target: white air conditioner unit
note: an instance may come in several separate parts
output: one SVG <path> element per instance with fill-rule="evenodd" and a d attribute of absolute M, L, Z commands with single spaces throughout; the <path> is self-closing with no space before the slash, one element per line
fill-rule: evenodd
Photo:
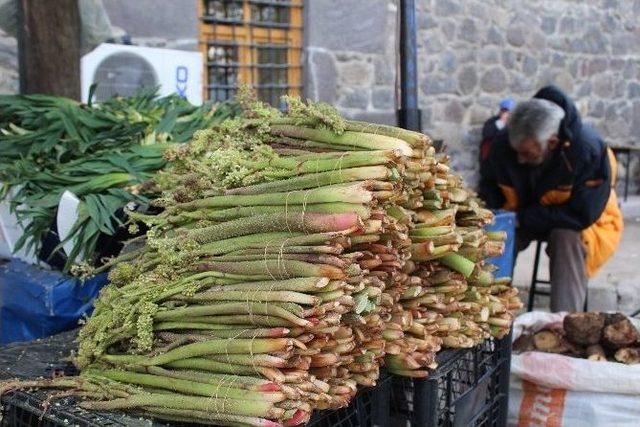
<path fill-rule="evenodd" d="M 0 201 L 0 258 L 5 258 L 9 259 L 14 257 L 31 264 L 39 264 L 38 259 L 33 249 L 27 251 L 24 246 L 18 251 L 14 252 L 15 246 L 17 242 L 23 234 L 24 230 L 28 223 L 20 224 L 15 214 L 11 212 L 10 203 L 12 198 L 18 190 L 17 188 L 12 188 L 6 198 Z M 0 183 L 0 190 L 4 184 Z"/>
<path fill-rule="evenodd" d="M 159 87 L 159 94 L 162 96 L 177 93 L 196 106 L 202 104 L 203 87 L 202 82 L 202 74 L 203 66 L 201 53 L 179 50 L 112 44 L 104 43 L 89 53 L 83 56 L 81 60 L 81 79 L 82 101 L 87 102 L 91 85 L 97 83 L 93 101 L 101 102 L 115 95 L 126 96 L 134 95 L 141 88 Z"/>

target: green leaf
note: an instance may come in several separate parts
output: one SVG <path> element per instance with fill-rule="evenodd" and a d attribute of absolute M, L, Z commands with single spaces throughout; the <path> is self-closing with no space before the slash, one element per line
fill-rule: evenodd
<path fill-rule="evenodd" d="M 356 314 L 360 314 L 365 311 L 368 305 L 369 301 L 368 296 L 364 293 L 355 294 L 354 299 L 355 304 L 354 309 L 354 310 Z"/>

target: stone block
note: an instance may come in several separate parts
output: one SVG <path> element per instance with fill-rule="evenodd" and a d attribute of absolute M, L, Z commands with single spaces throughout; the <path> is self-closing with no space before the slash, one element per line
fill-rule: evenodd
<path fill-rule="evenodd" d="M 558 29 L 560 33 L 575 36 L 576 30 L 577 32 L 580 26 L 577 20 L 569 16 L 565 16 L 560 20 Z"/>
<path fill-rule="evenodd" d="M 439 22 L 429 11 L 421 10 L 416 10 L 416 17 L 418 24 L 418 28 L 427 30 L 437 28 L 439 23 Z"/>
<path fill-rule="evenodd" d="M 583 62 L 582 67 L 582 76 L 592 76 L 596 74 L 604 72 L 608 69 L 608 64 L 606 58 L 596 58 Z"/>
<path fill-rule="evenodd" d="M 634 49 L 637 49 L 637 42 L 633 36 L 629 34 L 622 33 L 613 36 L 611 44 L 612 53 L 615 55 L 624 55 L 629 54 L 634 52 Z"/>
<path fill-rule="evenodd" d="M 0 50 L 0 68 L 8 69 L 13 70 L 18 70 L 18 58 L 16 53 L 8 52 Z"/>
<path fill-rule="evenodd" d="M 339 102 L 339 105 L 341 108 L 358 109 L 364 110 L 367 109 L 369 102 L 370 91 L 368 88 L 356 87 L 351 88 L 346 88 L 342 90 L 342 96 Z"/>
<path fill-rule="evenodd" d="M 457 68 L 457 58 L 454 52 L 448 51 L 439 56 L 439 60 L 438 71 L 446 74 L 450 74 L 454 72 Z"/>
<path fill-rule="evenodd" d="M 436 15 L 446 17 L 450 16 L 455 15 L 461 12 L 461 7 L 459 3 L 451 0 L 435 0 L 435 6 L 433 9 Z"/>
<path fill-rule="evenodd" d="M 640 101 L 634 101 L 633 103 L 632 118 L 632 122 L 631 126 L 630 131 L 632 135 L 640 135 Z"/>
<path fill-rule="evenodd" d="M 439 53 L 443 51 L 447 48 L 447 43 L 445 38 L 440 31 L 422 31 L 418 33 L 418 44 L 422 46 L 428 55 Z M 441 27 L 442 28 L 449 24 L 443 24 Z"/>
<path fill-rule="evenodd" d="M 548 16 L 546 16 L 541 19 L 541 29 L 545 34 L 549 35 L 553 34 L 556 30 L 557 22 L 557 18 Z"/>
<path fill-rule="evenodd" d="M 456 93 L 456 83 L 455 79 L 449 76 L 433 75 L 428 75 L 424 77 L 420 86 L 424 94 L 428 96 L 432 95 L 447 94 L 447 93 L 452 94 Z"/>
<path fill-rule="evenodd" d="M 606 36 L 599 29 L 595 28 L 591 28 L 581 39 L 585 44 L 583 53 L 596 54 L 604 54 L 608 53 L 608 42 Z"/>
<path fill-rule="evenodd" d="M 585 81 L 581 84 L 580 85 L 576 94 L 577 97 L 589 97 L 593 90 L 591 81 L 587 80 L 588 81 Z"/>
<path fill-rule="evenodd" d="M 530 76 L 525 76 L 519 73 L 515 73 L 510 77 L 509 90 L 514 94 L 523 94 L 527 96 L 536 89 L 536 80 Z"/>
<path fill-rule="evenodd" d="M 395 65 L 394 58 L 390 58 L 383 56 L 379 55 L 374 58 L 373 62 L 374 68 L 374 81 L 376 85 L 384 85 L 393 84 L 395 81 L 396 70 Z"/>
<path fill-rule="evenodd" d="M 552 57 L 552 62 L 551 62 L 554 67 L 564 67 L 566 63 L 565 56 L 559 53 L 554 53 Z"/>
<path fill-rule="evenodd" d="M 475 125 L 478 126 L 482 126 L 487 119 L 493 114 L 493 110 L 484 107 L 477 104 L 473 104 L 469 110 L 469 122 L 471 126 Z"/>
<path fill-rule="evenodd" d="M 339 78 L 341 83 L 347 86 L 366 86 L 370 85 L 373 79 L 373 64 L 363 60 L 352 60 L 342 63 L 338 63 Z"/>
<path fill-rule="evenodd" d="M 502 63 L 505 68 L 510 69 L 514 69 L 516 66 L 517 61 L 517 57 L 515 52 L 510 50 L 503 50 L 502 53 Z"/>
<path fill-rule="evenodd" d="M 594 92 L 598 97 L 607 98 L 611 96 L 613 89 L 613 83 L 611 75 L 598 75 L 593 78 Z"/>
<path fill-rule="evenodd" d="M 507 31 L 507 40 L 509 44 L 516 47 L 522 47 L 525 43 L 525 39 L 524 32 L 523 28 L 516 26 L 511 26 Z"/>
<path fill-rule="evenodd" d="M 494 26 L 491 26 L 487 31 L 487 33 L 485 39 L 485 44 L 499 45 L 503 45 L 504 43 L 504 38 L 501 32 Z"/>
<path fill-rule="evenodd" d="M 625 96 L 627 95 L 627 85 L 625 80 L 623 79 L 619 79 L 613 78 L 614 84 L 613 83 L 614 88 L 612 93 L 612 97 L 619 99 L 621 99 Z"/>
<path fill-rule="evenodd" d="M 572 93 L 573 91 L 575 78 L 574 80 L 573 76 L 574 74 L 564 71 L 562 71 L 554 75 L 553 82 L 554 80 L 555 84 L 568 93 Z"/>
<path fill-rule="evenodd" d="M 442 20 L 440 27 L 442 33 L 446 39 L 447 40 L 451 40 L 455 37 L 456 25 L 456 21 L 452 19 Z"/>
<path fill-rule="evenodd" d="M 500 62 L 500 52 L 499 48 L 487 47 L 480 50 L 479 55 L 479 61 L 484 64 L 496 64 Z"/>
<path fill-rule="evenodd" d="M 454 100 L 449 101 L 445 108 L 444 113 L 444 120 L 450 122 L 461 124 L 463 120 L 465 112 L 465 108 L 460 101 L 454 99 Z"/>
<path fill-rule="evenodd" d="M 17 41 L 15 37 L 7 36 L 0 36 L 0 53 L 5 53 L 10 54 L 17 55 Z"/>
<path fill-rule="evenodd" d="M 496 8 L 492 6 L 489 2 L 483 1 L 468 1 L 464 2 L 466 7 L 466 16 L 471 16 L 481 22 L 488 22 L 495 18 L 495 14 Z"/>
<path fill-rule="evenodd" d="M 589 99 L 588 104 L 588 116 L 595 118 L 600 118 L 604 117 L 605 111 L 605 105 L 603 101 L 593 99 Z"/>
<path fill-rule="evenodd" d="M 395 91 L 393 87 L 374 87 L 371 96 L 373 108 L 382 110 L 395 109 Z"/>
<path fill-rule="evenodd" d="M 640 83 L 636 82 L 632 82 L 628 84 L 627 89 L 627 97 L 631 99 L 638 98 L 640 98 Z"/>
<path fill-rule="evenodd" d="M 433 113 L 431 109 L 427 104 L 423 102 L 420 106 L 421 108 L 421 122 L 422 128 L 424 132 L 429 133 L 432 126 L 432 119 Z"/>
<path fill-rule="evenodd" d="M 154 38 L 171 39 L 188 38 L 197 39 L 198 18 L 197 13 L 197 0 L 183 0 L 179 1 L 171 0 L 111 0 L 103 2 L 112 24 L 123 29 L 134 38 Z"/>
<path fill-rule="evenodd" d="M 480 83 L 482 90 L 491 93 L 495 93 L 502 92 L 506 88 L 507 80 L 506 75 L 502 69 L 498 67 L 492 67 L 484 73 L 481 79 Z"/>
<path fill-rule="evenodd" d="M 19 90 L 19 80 L 18 73 L 16 69 L 4 69 L 0 67 L 0 95 L 10 95 L 17 94 Z"/>
<path fill-rule="evenodd" d="M 315 101 L 326 102 L 332 104 L 336 102 L 337 96 L 337 69 L 334 55 L 326 51 L 315 49 L 307 49 L 307 84 L 305 90 L 307 96 Z"/>
<path fill-rule="evenodd" d="M 640 60 L 630 60 L 632 59 L 625 61 L 624 69 L 623 70 L 623 74 L 622 74 L 624 79 L 633 79 L 637 71 L 640 75 Z"/>
<path fill-rule="evenodd" d="M 473 43 L 478 41 L 478 30 L 476 24 L 473 20 L 469 18 L 465 18 L 461 24 L 458 29 L 458 38 Z"/>
<path fill-rule="evenodd" d="M 472 93 L 476 87 L 478 82 L 478 78 L 475 66 L 464 66 L 458 75 L 458 87 L 461 93 L 467 95 Z"/>
<path fill-rule="evenodd" d="M 538 61 L 534 58 L 530 56 L 526 56 L 523 61 L 522 65 L 522 69 L 523 73 L 527 76 L 531 76 L 535 75 L 538 69 Z"/>
<path fill-rule="evenodd" d="M 307 16 L 311 18 L 306 24 L 306 30 L 309 46 L 315 46 L 333 50 L 352 51 L 367 53 L 378 53 L 384 50 L 388 38 L 393 37 L 395 28 L 389 28 L 387 16 L 389 12 L 387 0 L 369 0 L 365 2 L 356 0 L 314 0 L 307 3 Z"/>

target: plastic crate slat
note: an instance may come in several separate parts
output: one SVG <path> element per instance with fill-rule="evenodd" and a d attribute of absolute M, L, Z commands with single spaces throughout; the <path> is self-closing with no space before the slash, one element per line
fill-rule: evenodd
<path fill-rule="evenodd" d="M 501 340 L 489 340 L 471 349 L 449 351 L 443 356 L 439 357 L 440 364 L 436 371 L 426 379 L 410 381 L 405 378 L 395 377 L 392 385 L 391 398 L 392 409 L 391 414 L 392 425 L 431 426 L 477 426 L 500 427 L 506 424 L 511 340 L 510 335 Z"/>

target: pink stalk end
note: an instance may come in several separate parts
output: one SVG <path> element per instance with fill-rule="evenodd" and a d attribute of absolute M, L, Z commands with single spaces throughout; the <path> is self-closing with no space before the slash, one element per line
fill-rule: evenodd
<path fill-rule="evenodd" d="M 295 426 L 302 424 L 308 420 L 310 415 L 310 414 L 306 412 L 301 410 L 297 410 L 292 418 L 289 419 L 284 422 L 284 426 L 286 427 Z"/>

